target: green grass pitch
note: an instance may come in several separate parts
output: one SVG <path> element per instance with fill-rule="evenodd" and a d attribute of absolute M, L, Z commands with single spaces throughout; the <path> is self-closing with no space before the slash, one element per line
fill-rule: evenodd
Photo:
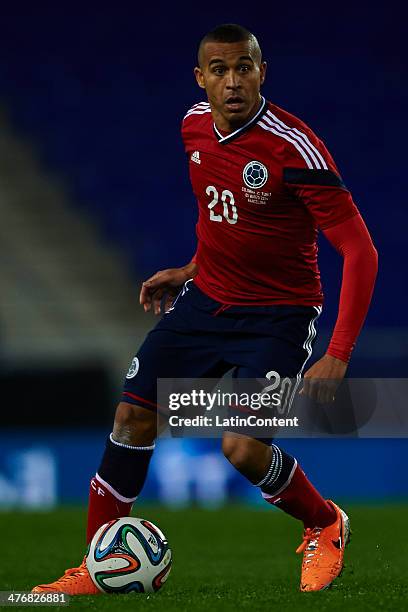
<path fill-rule="evenodd" d="M 300 524 L 272 508 L 261 509 L 232 505 L 216 511 L 196 509 L 177 511 L 139 505 L 134 514 L 157 523 L 165 533 L 173 550 L 173 568 L 167 583 L 160 592 L 152 595 L 109 595 L 73 598 L 69 607 L 96 610 L 147 610 L 163 612 L 183 612 L 239 610 L 312 610 L 316 611 L 351 610 L 408 610 L 408 562 L 407 529 L 408 505 L 368 506 L 344 506 L 350 515 L 353 534 L 346 558 L 346 568 L 331 590 L 308 594 L 298 593 L 300 557 L 293 552 L 301 540 Z M 0 590 L 29 590 L 36 584 L 53 580 L 62 574 L 65 568 L 79 564 L 83 547 L 85 511 L 77 508 L 65 508 L 49 513 L 1 513 L 0 519 L 3 550 L 0 568 Z"/>

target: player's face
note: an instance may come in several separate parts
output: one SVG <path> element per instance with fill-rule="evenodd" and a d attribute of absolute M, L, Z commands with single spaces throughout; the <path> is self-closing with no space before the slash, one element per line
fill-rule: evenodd
<path fill-rule="evenodd" d="M 196 67 L 194 72 L 199 86 L 205 88 L 217 128 L 231 132 L 244 124 L 254 116 L 259 108 L 260 100 L 260 88 L 265 79 L 266 63 L 260 61 L 259 54 L 250 41 L 244 41 L 235 43 L 225 43 L 209 42 L 205 44 L 200 57 L 200 67 Z"/>

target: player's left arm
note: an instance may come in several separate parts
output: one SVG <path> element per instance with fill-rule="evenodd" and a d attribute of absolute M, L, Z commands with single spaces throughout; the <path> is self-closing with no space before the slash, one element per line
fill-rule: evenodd
<path fill-rule="evenodd" d="M 326 237 L 343 258 L 343 272 L 337 321 L 326 354 L 304 373 L 304 384 L 302 392 L 321 402 L 332 402 L 338 383 L 345 376 L 350 356 L 367 314 L 373 292 L 377 270 L 377 253 L 365 224 L 348 190 L 344 184 L 334 161 L 324 145 L 312 132 L 308 131 L 305 139 L 308 144 L 305 156 L 300 156 L 294 147 L 288 147 L 283 173 L 285 186 L 302 201 Z"/>
<path fill-rule="evenodd" d="M 328 402 L 332 401 L 339 381 L 344 377 L 351 354 L 367 314 L 373 292 L 377 271 L 377 253 L 367 228 L 360 214 L 356 214 L 347 220 L 323 230 L 324 235 L 343 258 L 343 271 L 337 320 L 326 354 L 311 367 L 304 375 L 304 393 L 321 402 Z"/>

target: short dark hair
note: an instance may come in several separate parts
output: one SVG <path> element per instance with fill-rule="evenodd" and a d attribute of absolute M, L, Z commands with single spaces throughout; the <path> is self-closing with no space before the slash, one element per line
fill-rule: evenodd
<path fill-rule="evenodd" d="M 261 50 L 257 39 L 254 34 L 244 27 L 237 24 L 223 24 L 216 27 L 205 35 L 200 42 L 198 50 L 198 61 L 200 66 L 201 64 L 203 46 L 207 43 L 212 42 L 231 43 L 247 41 L 251 42 L 255 50 L 259 56 L 259 62 L 261 62 L 262 56 Z"/>

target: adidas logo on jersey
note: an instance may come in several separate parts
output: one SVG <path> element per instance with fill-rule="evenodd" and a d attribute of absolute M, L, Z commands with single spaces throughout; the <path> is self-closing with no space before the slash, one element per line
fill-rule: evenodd
<path fill-rule="evenodd" d="M 196 163 L 199 164 L 201 164 L 200 154 L 199 151 L 194 151 L 191 156 L 191 160 Z"/>

